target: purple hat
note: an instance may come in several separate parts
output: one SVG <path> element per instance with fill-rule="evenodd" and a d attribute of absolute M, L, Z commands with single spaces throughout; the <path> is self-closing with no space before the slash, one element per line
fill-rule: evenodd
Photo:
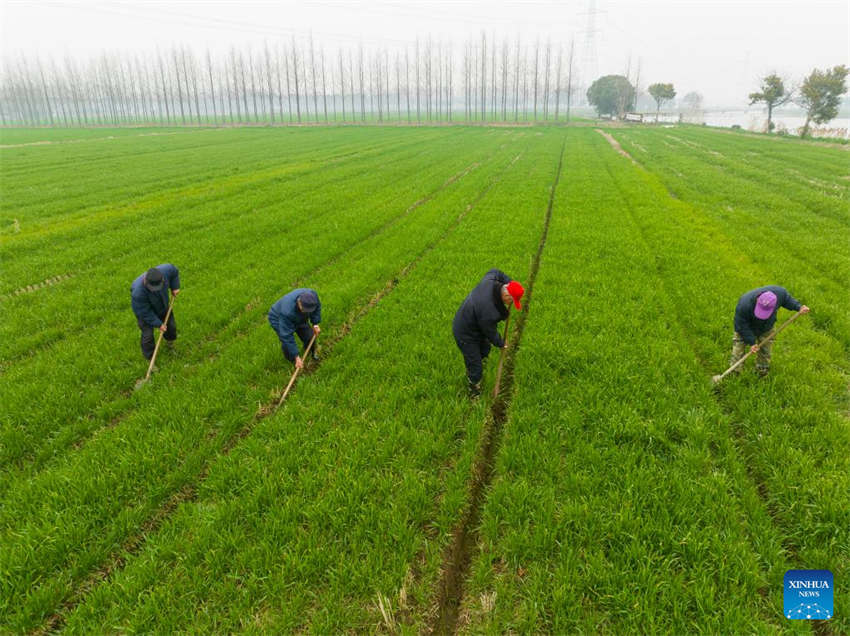
<path fill-rule="evenodd" d="M 767 319 L 772 315 L 777 303 L 777 297 L 773 292 L 767 291 L 758 296 L 754 310 L 754 313 L 757 318 L 763 320 Z"/>

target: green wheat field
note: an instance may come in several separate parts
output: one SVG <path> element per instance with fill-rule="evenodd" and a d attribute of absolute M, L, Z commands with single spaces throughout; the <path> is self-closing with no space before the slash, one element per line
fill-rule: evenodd
<path fill-rule="evenodd" d="M 606 127 L 623 152 L 593 127 L 361 127 L 38 130 L 0 130 L 0 309 L 0 632 L 388 633 L 850 633 L 850 147 L 695 127 Z M 511 321 L 502 393 L 494 400 L 495 360 L 485 367 L 483 399 L 469 401 L 462 360 L 451 335 L 452 316 L 468 292 L 494 266 L 527 285 L 527 307 Z M 781 284 L 812 310 L 778 336 L 770 376 L 760 380 L 750 365 L 715 388 L 710 379 L 727 368 L 735 304 L 742 293 L 765 284 Z M 129 295 L 131 281 L 148 268 L 167 261 L 179 266 L 182 291 L 174 307 L 179 334 L 174 350 L 163 348 L 152 380 L 134 391 L 146 369 Z M 322 301 L 321 361 L 310 363 L 283 406 L 274 408 L 291 372 L 265 314 L 281 295 L 301 286 L 316 288 Z M 829 569 L 835 574 L 835 617 L 825 623 L 783 618 L 783 574 L 796 569 Z"/>

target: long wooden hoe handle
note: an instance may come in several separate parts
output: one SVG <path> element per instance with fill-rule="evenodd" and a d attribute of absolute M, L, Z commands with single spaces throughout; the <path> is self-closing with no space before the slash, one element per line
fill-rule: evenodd
<path fill-rule="evenodd" d="M 164 333 L 160 330 L 153 355 L 152 357 L 144 379 L 148 380 L 152 371 L 154 364 Z M 168 321 L 176 298 L 176 296 L 172 296 L 163 324 L 167 326 Z"/>
<path fill-rule="evenodd" d="M 505 348 L 502 349 L 497 370 L 497 374 L 494 387 L 493 398 L 497 397 L 499 392 L 503 366 L 506 351 L 509 323 L 510 323 L 511 313 L 509 313 L 506 322 L 503 340 L 505 344 Z"/>
<path fill-rule="evenodd" d="M 290 391 L 301 369 L 296 367 L 277 405 L 278 408 L 283 403 Z M 317 334 L 314 332 L 313 336 L 305 350 L 303 355 L 302 360 L 309 354 L 311 348 L 316 340 Z"/>
<path fill-rule="evenodd" d="M 787 319 L 781 326 L 770 333 L 759 345 L 759 348 L 773 339 L 784 329 L 801 315 L 802 315 L 802 311 L 798 311 Z M 715 384 L 719 383 L 721 381 L 728 375 L 744 363 L 749 356 L 754 352 L 750 349 L 746 354 L 730 367 L 722 374 L 718 376 L 714 376 L 713 380 Z"/>

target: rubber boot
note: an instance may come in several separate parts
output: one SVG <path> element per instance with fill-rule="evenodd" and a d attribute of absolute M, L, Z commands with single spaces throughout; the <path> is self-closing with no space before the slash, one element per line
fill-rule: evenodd
<path fill-rule="evenodd" d="M 481 383 L 480 381 L 477 383 L 468 383 L 468 394 L 470 399 L 476 399 L 480 397 L 481 391 Z"/>

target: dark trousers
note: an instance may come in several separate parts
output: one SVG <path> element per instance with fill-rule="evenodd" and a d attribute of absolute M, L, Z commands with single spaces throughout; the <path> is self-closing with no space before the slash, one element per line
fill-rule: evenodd
<path fill-rule="evenodd" d="M 306 323 L 295 328 L 295 332 L 303 344 L 302 351 L 305 350 L 313 336 L 313 329 Z M 281 347 L 283 354 L 288 361 L 294 362 L 295 357 L 291 355 L 284 344 L 283 339 L 277 329 L 277 324 L 272 322 L 271 318 L 268 319 L 272 327 L 278 335 L 281 342 Z"/>
<path fill-rule="evenodd" d="M 154 331 L 159 329 L 150 326 L 141 319 L 136 319 L 141 332 L 141 348 L 143 356 L 150 361 L 155 349 L 155 340 Z M 169 341 L 174 341 L 177 336 L 177 331 L 174 313 L 172 312 L 166 325 L 167 328 L 164 334 L 164 338 Z"/>
<path fill-rule="evenodd" d="M 467 342 L 461 340 L 455 337 L 456 343 L 462 354 L 466 368 L 467 377 L 470 384 L 477 384 L 481 380 L 483 373 L 483 361 L 489 354 L 491 347 L 491 343 L 486 340 Z"/>

